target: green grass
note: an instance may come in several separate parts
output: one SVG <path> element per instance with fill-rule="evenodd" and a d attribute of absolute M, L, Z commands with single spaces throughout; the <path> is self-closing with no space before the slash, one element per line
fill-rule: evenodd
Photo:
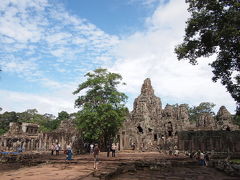
<path fill-rule="evenodd" d="M 240 159 L 234 159 L 230 160 L 230 162 L 236 163 L 240 164 Z"/>

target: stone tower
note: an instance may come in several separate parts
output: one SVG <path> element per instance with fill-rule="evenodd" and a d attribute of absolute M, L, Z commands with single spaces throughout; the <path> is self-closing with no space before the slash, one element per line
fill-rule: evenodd
<path fill-rule="evenodd" d="M 131 120 L 132 121 L 142 127 L 145 131 L 149 128 L 155 127 L 154 126 L 154 124 L 158 123 L 159 119 L 161 118 L 162 108 L 161 102 L 160 98 L 159 98 L 154 95 L 154 91 L 152 87 L 151 82 L 149 78 L 147 78 L 144 82 L 141 89 L 141 94 L 135 99 L 132 113 L 130 114 L 132 115 Z"/>
<path fill-rule="evenodd" d="M 163 145 L 165 140 L 176 137 L 178 131 L 184 130 L 188 124 L 188 113 L 187 109 L 185 105 L 174 106 L 168 105 L 163 110 L 161 101 L 159 97 L 155 96 L 154 91 L 149 78 L 145 79 L 141 89 L 141 93 L 135 100 L 133 106 L 133 110 L 127 119 L 124 123 L 123 127 L 120 133 L 120 142 L 122 148 L 129 149 L 134 142 L 137 148 L 142 150 L 147 151 L 157 150 L 162 143 Z M 170 141 L 172 142 L 175 140 L 171 139 Z"/>

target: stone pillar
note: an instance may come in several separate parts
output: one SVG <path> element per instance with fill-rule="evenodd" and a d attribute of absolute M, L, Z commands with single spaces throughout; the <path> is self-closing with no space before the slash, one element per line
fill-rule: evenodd
<path fill-rule="evenodd" d="M 42 135 L 40 135 L 39 138 L 38 150 L 41 151 L 42 149 Z"/>
<path fill-rule="evenodd" d="M 31 142 L 30 139 L 27 143 L 27 150 L 29 151 L 31 147 L 30 148 L 31 143 L 30 145 Z"/>
<path fill-rule="evenodd" d="M 61 145 L 62 149 L 66 149 L 66 142 L 64 141 L 64 137 L 62 135 L 61 140 Z"/>
<path fill-rule="evenodd" d="M 125 132 L 121 132 L 120 137 L 120 150 L 124 150 L 125 142 L 126 144 L 125 137 Z"/>
<path fill-rule="evenodd" d="M 32 151 L 34 147 L 33 144 L 33 139 L 31 139 L 31 144 L 30 145 L 31 149 L 30 150 Z"/>
<path fill-rule="evenodd" d="M 4 139 L 4 146 L 6 149 L 7 145 L 7 139 Z"/>
<path fill-rule="evenodd" d="M 44 136 L 44 149 L 46 152 L 47 148 L 47 134 L 44 134 L 45 138 Z"/>
<path fill-rule="evenodd" d="M 37 144 L 36 139 L 32 139 L 33 143 L 32 142 L 33 147 L 32 145 L 32 150 L 36 150 L 36 142 Z"/>

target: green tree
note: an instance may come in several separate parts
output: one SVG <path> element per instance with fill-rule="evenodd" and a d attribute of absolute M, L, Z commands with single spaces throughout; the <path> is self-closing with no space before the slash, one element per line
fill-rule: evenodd
<path fill-rule="evenodd" d="M 21 113 L 18 113 L 18 122 L 22 122 L 33 123 L 38 124 L 40 126 L 39 130 L 45 132 L 49 132 L 54 130 L 58 127 L 60 123 L 59 122 L 55 117 L 54 115 L 46 113 L 44 115 L 37 113 L 39 112 L 35 109 L 29 109 Z"/>
<path fill-rule="evenodd" d="M 58 115 L 57 119 L 60 121 L 69 119 L 70 115 L 65 111 L 62 111 L 58 113 Z"/>
<path fill-rule="evenodd" d="M 12 122 L 17 122 L 18 120 L 18 116 L 16 112 L 5 112 L 2 114 L 0 114 L 0 135 L 8 131 L 9 127 L 9 123 Z"/>
<path fill-rule="evenodd" d="M 121 83 L 122 77 L 118 74 L 109 72 L 105 69 L 100 68 L 86 74 L 87 80 L 79 85 L 78 89 L 72 94 L 76 94 L 80 93 L 80 96 L 76 99 L 75 104 L 76 107 L 80 108 L 80 111 L 77 113 L 76 122 L 78 126 L 81 130 L 83 136 L 85 140 L 92 141 L 97 141 L 103 145 L 112 140 L 116 135 L 123 121 L 127 111 L 127 109 L 124 105 L 128 97 L 123 93 L 117 90 L 117 86 Z"/>
<path fill-rule="evenodd" d="M 179 60 L 188 59 L 190 63 L 194 65 L 197 64 L 197 58 L 202 57 L 207 57 L 215 54 L 217 55 L 216 60 L 211 63 L 211 68 L 212 66 L 214 75 L 212 78 L 213 81 L 221 80 L 221 83 L 226 87 L 228 91 L 237 103 L 237 114 L 240 114 L 240 44 L 240 0 L 185 0 L 189 5 L 188 11 L 190 12 L 191 16 L 188 20 L 183 43 L 179 45 L 175 48 L 175 51 Z"/>
<path fill-rule="evenodd" d="M 234 116 L 233 120 L 234 124 L 238 125 L 239 127 L 240 125 L 240 115 L 235 115 L 237 116 Z"/>
<path fill-rule="evenodd" d="M 208 102 L 204 102 L 200 103 L 198 106 L 194 106 L 190 108 L 189 109 L 189 117 L 190 121 L 196 121 L 198 116 L 203 113 L 209 113 L 213 115 L 215 115 L 214 111 L 213 113 L 213 109 L 215 106 L 215 104 Z"/>

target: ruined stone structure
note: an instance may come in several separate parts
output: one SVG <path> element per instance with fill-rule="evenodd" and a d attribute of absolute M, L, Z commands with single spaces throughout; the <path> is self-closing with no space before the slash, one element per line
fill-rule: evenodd
<path fill-rule="evenodd" d="M 239 142 L 240 136 L 240 131 L 233 131 L 220 130 L 216 131 L 187 131 L 179 132 L 178 137 L 178 148 L 181 150 L 187 151 L 191 152 L 200 150 L 204 152 L 208 151 L 223 152 L 228 152 L 239 153 L 240 155 L 240 140 Z"/>
<path fill-rule="evenodd" d="M 186 130 L 189 125 L 190 125 L 189 120 L 187 108 L 183 105 L 177 106 L 166 105 L 166 106 L 163 110 L 160 98 L 156 97 L 152 88 L 150 79 L 146 79 L 142 86 L 141 93 L 139 97 L 135 99 L 134 104 L 133 110 L 130 114 L 126 121 L 125 121 L 120 133 L 120 143 L 121 149 L 130 149 L 132 144 L 135 144 L 136 148 L 145 151 L 153 151 L 160 147 L 159 146 L 168 143 L 165 141 L 170 141 L 169 143 L 176 141 L 176 136 L 179 131 Z"/>
<path fill-rule="evenodd" d="M 120 149 L 131 149 L 133 144 L 138 149 L 144 151 L 154 151 L 159 149 L 173 149 L 176 144 L 177 146 L 177 137 L 178 133 L 183 131 L 218 130 L 236 130 L 240 128 L 232 123 L 232 116 L 223 105 L 215 117 L 209 113 L 204 113 L 199 116 L 196 123 L 190 123 L 189 118 L 189 114 L 186 105 L 183 104 L 178 106 L 168 105 L 163 109 L 160 98 L 156 97 L 153 90 L 150 79 L 146 79 L 143 84 L 141 90 L 141 94 L 134 100 L 133 111 L 129 115 L 124 123 L 123 127 L 120 131 L 119 135 L 120 143 Z"/>
<path fill-rule="evenodd" d="M 65 149 L 68 144 L 73 144 L 71 145 L 75 146 L 79 145 L 78 140 L 79 142 L 79 137 L 77 132 L 75 128 L 74 127 L 73 122 L 70 118 L 70 120 L 62 121 L 59 128 L 57 130 L 47 133 L 43 133 L 38 130 L 39 126 L 35 124 L 29 123 L 10 123 L 10 127 L 9 131 L 2 136 L 0 136 L 0 150 L 7 151 L 20 151 L 18 150 L 27 151 L 43 151 L 50 150 L 52 144 L 54 143 L 58 143 L 60 144 L 62 149 Z"/>
<path fill-rule="evenodd" d="M 144 151 L 156 151 L 160 149 L 166 149 L 170 150 L 175 148 L 178 143 L 178 135 L 180 132 L 191 131 L 189 132 L 198 131 L 208 131 L 225 130 L 230 131 L 237 130 L 240 128 L 232 123 L 232 116 L 224 106 L 222 106 L 215 117 L 209 113 L 204 113 L 200 115 L 195 123 L 190 123 L 188 110 L 186 105 L 171 105 L 167 104 L 164 109 L 162 106 L 161 99 L 154 94 L 150 79 L 146 79 L 143 84 L 141 90 L 141 94 L 134 100 L 133 110 L 126 119 L 117 137 L 120 145 L 120 150 L 135 148 Z M 67 144 L 72 144 L 72 147 L 79 150 L 82 143 L 80 136 L 77 132 L 73 123 L 73 119 L 70 119 L 66 121 L 62 121 L 60 127 L 53 132 L 45 133 L 38 132 L 38 125 L 27 123 L 11 123 L 9 132 L 0 137 L 0 150 L 8 150 L 16 151 L 19 147 L 25 150 L 36 150 L 41 151 L 50 150 L 52 143 L 60 143 L 62 148 L 65 149 Z M 185 140 L 183 138 L 181 142 L 185 144 Z"/>
<path fill-rule="evenodd" d="M 29 123 L 10 123 L 10 127 L 9 131 L 2 136 L 0 136 L 0 146 L 2 150 L 11 150 L 16 151 L 20 148 L 24 149 L 25 150 L 33 150 L 37 148 L 39 142 L 38 135 L 38 130 L 39 126 L 35 124 Z"/>
<path fill-rule="evenodd" d="M 208 113 L 203 113 L 198 116 L 196 123 L 196 125 L 194 124 L 188 129 L 191 130 L 227 130 L 231 131 L 234 130 L 239 130 L 239 128 L 237 125 L 233 124 L 233 118 L 229 111 L 227 110 L 225 106 L 221 106 L 216 116 L 214 117 L 212 114 Z"/>

